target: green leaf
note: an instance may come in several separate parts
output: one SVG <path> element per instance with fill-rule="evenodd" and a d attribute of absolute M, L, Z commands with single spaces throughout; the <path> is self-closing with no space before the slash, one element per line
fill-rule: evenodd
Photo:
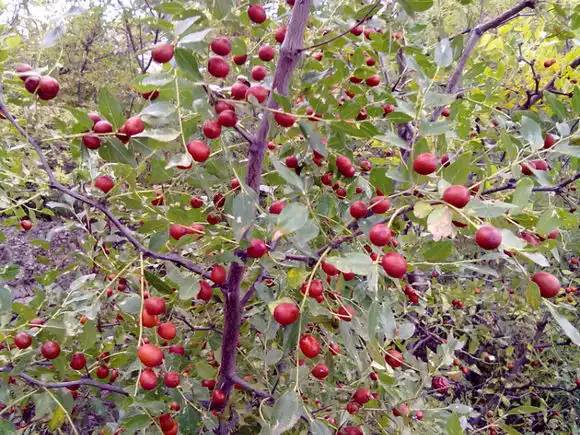
<path fill-rule="evenodd" d="M 533 310 L 537 310 L 540 306 L 541 302 L 541 296 L 539 288 L 534 282 L 530 282 L 526 288 L 525 299 L 528 304 Z"/>
<path fill-rule="evenodd" d="M 571 99 L 571 105 L 573 109 L 576 114 L 580 114 L 580 87 L 576 86 L 575 87 L 573 91 L 573 95 Z"/>
<path fill-rule="evenodd" d="M 531 414 L 541 412 L 543 412 L 543 409 L 535 406 L 527 405 L 523 405 L 512 409 L 508 411 L 506 415 L 527 414 Z"/>
<path fill-rule="evenodd" d="M 209 33 L 211 33 L 213 29 L 211 28 L 205 28 L 205 29 L 190 33 L 184 37 L 179 40 L 178 45 L 189 45 L 196 44 L 203 41 Z"/>
<path fill-rule="evenodd" d="M 123 311 L 130 314 L 137 314 L 140 312 L 141 304 L 141 299 L 140 295 L 134 294 L 128 294 L 119 304 L 119 308 Z"/>
<path fill-rule="evenodd" d="M 60 428 L 64 422 L 66 417 L 64 411 L 59 405 L 55 410 L 49 422 L 48 423 L 48 428 L 52 431 L 56 431 L 56 429 Z"/>
<path fill-rule="evenodd" d="M 422 219 L 426 217 L 430 214 L 433 209 L 433 208 L 428 202 L 424 201 L 419 201 L 414 205 L 413 212 L 416 217 L 420 219 Z"/>
<path fill-rule="evenodd" d="M 7 314 L 11 312 L 12 308 L 12 295 L 9 289 L 5 287 L 0 287 L 0 314 Z"/>
<path fill-rule="evenodd" d="M 407 13 L 412 16 L 415 12 L 422 12 L 426 11 L 431 8 L 433 4 L 433 0 L 399 0 L 399 2 Z"/>
<path fill-rule="evenodd" d="M 137 163 L 133 154 L 129 150 L 128 148 L 115 139 L 110 139 L 102 144 L 98 151 L 100 157 L 104 160 L 109 162 L 122 163 L 127 164 L 133 167 L 137 167 Z"/>
<path fill-rule="evenodd" d="M 197 60 L 190 51 L 179 47 L 175 49 L 175 54 L 174 54 L 176 63 L 179 69 L 184 75 L 187 78 L 194 82 L 202 79 L 202 75 L 199 70 L 199 66 Z"/>
<path fill-rule="evenodd" d="M 310 431 L 312 435 L 332 435 L 333 431 L 326 425 L 321 421 L 320 420 L 312 419 L 310 422 Z"/>
<path fill-rule="evenodd" d="M 180 131 L 174 128 L 170 127 L 163 127 L 161 128 L 149 128 L 140 133 L 133 137 L 145 137 L 153 139 L 160 142 L 170 142 L 174 140 L 180 136 Z"/>
<path fill-rule="evenodd" d="M 6 265 L 0 269 L 0 280 L 6 281 L 10 281 L 12 280 L 17 276 L 20 269 L 20 266 L 16 264 L 8 264 Z"/>
<path fill-rule="evenodd" d="M 326 148 L 322 142 L 322 138 L 318 132 L 314 127 L 312 122 L 300 121 L 299 124 L 301 131 L 308 141 L 310 148 L 325 157 L 328 155 Z"/>
<path fill-rule="evenodd" d="M 256 193 L 251 189 L 244 187 L 240 193 L 234 198 L 232 206 L 232 213 L 233 219 L 230 220 L 236 240 L 241 240 L 241 239 L 248 228 L 252 225 L 255 220 L 255 216 L 258 199 Z"/>
<path fill-rule="evenodd" d="M 453 252 L 454 248 L 453 242 L 450 240 L 446 240 L 438 242 L 430 242 L 426 243 L 423 249 L 423 255 L 425 259 L 430 262 L 439 262 L 444 260 L 450 256 Z"/>
<path fill-rule="evenodd" d="M 470 213 L 475 215 L 479 217 L 485 217 L 490 218 L 502 216 L 507 212 L 511 210 L 518 209 L 517 205 L 506 203 L 499 201 L 491 202 L 484 202 L 475 198 L 471 200 L 466 208 Z"/>
<path fill-rule="evenodd" d="M 447 433 L 450 435 L 460 435 L 464 433 L 462 428 L 461 425 L 459 417 L 456 413 L 453 413 L 448 417 L 446 425 Z"/>
<path fill-rule="evenodd" d="M 280 162 L 280 161 L 273 157 L 271 157 L 271 161 L 275 169 L 280 176 L 288 183 L 294 186 L 298 189 L 304 194 L 304 185 L 303 181 L 295 172 L 291 170 Z"/>
<path fill-rule="evenodd" d="M 372 261 L 368 255 L 358 252 L 354 252 L 350 253 L 346 253 L 341 257 L 328 257 L 326 261 L 336 266 L 341 272 L 349 272 L 365 276 L 370 274 L 375 267 Z"/>
<path fill-rule="evenodd" d="M 293 390 L 289 390 L 278 399 L 272 411 L 272 423 L 270 428 L 272 435 L 279 435 L 292 428 L 299 420 L 302 413 L 302 407 L 301 400 Z"/>
<path fill-rule="evenodd" d="M 508 435 L 521 435 L 521 433 L 517 430 L 511 426 L 504 423 L 499 423 L 499 427 Z"/>
<path fill-rule="evenodd" d="M 552 230 L 558 228 L 559 222 L 558 216 L 556 212 L 553 208 L 549 208 L 544 211 L 540 217 L 536 226 L 536 232 L 541 235 L 546 235 Z"/>
<path fill-rule="evenodd" d="M 102 117 L 112 123 L 116 130 L 122 125 L 124 121 L 124 117 L 122 108 L 118 100 L 111 94 L 107 88 L 103 88 L 99 91 L 98 98 L 98 105 L 99 111 Z"/>
<path fill-rule="evenodd" d="M 448 66 L 452 63 L 453 59 L 453 51 L 448 38 L 443 38 L 436 47 L 434 56 L 435 62 L 438 66 L 444 68 Z"/>
<path fill-rule="evenodd" d="M 542 148 L 544 140 L 542 134 L 541 128 L 533 119 L 526 116 L 522 116 L 521 125 L 521 133 L 524 138 L 529 142 L 533 150 L 537 150 Z"/>
<path fill-rule="evenodd" d="M 580 332 L 564 317 L 558 312 L 556 306 L 550 302 L 544 299 L 543 302 L 548 308 L 554 319 L 559 325 L 564 332 L 571 340 L 576 346 L 580 346 Z"/>
<path fill-rule="evenodd" d="M 155 274 L 149 271 L 145 270 L 144 275 L 147 282 L 155 288 L 162 293 L 167 294 L 173 294 L 173 288 L 162 279 Z"/>
<path fill-rule="evenodd" d="M 525 208 L 529 204 L 529 200 L 534 186 L 534 182 L 528 177 L 524 177 L 518 181 L 517 186 L 513 193 L 512 198 L 512 204 L 517 205 L 521 209 Z M 519 212 L 519 210 L 514 210 L 514 214 Z"/>
<path fill-rule="evenodd" d="M 300 203 L 291 203 L 284 208 L 278 217 L 277 222 L 277 229 L 284 235 L 298 231 L 307 223 L 309 214 L 308 208 Z"/>
<path fill-rule="evenodd" d="M 467 182 L 469 174 L 473 171 L 472 160 L 473 157 L 471 153 L 467 152 L 462 154 L 458 156 L 456 160 L 447 167 L 444 168 L 442 172 L 443 174 L 443 178 L 448 181 L 452 184 L 459 184 L 463 185 Z"/>
<path fill-rule="evenodd" d="M 580 146 L 576 145 L 571 146 L 571 145 L 560 144 L 554 148 L 554 152 L 556 152 L 562 154 L 571 156 L 576 158 L 580 158 Z"/>

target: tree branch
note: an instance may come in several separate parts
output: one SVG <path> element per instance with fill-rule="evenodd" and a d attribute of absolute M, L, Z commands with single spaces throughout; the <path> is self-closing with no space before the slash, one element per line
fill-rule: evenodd
<path fill-rule="evenodd" d="M 103 213 L 109 221 L 138 251 L 142 252 L 144 256 L 161 260 L 169 261 L 190 271 L 201 275 L 205 277 L 209 277 L 210 273 L 186 258 L 174 253 L 160 253 L 152 250 L 144 246 L 137 238 L 134 233 L 113 214 L 104 203 L 99 202 L 95 199 L 84 195 L 69 188 L 58 182 L 38 141 L 27 133 L 17 122 L 14 117 L 10 114 L 5 104 L 3 97 L 3 87 L 0 83 L 0 111 L 12 124 L 16 129 L 32 146 L 35 150 L 40 160 L 41 165 L 48 177 L 50 188 L 57 190 L 77 200 L 93 207 Z"/>
<path fill-rule="evenodd" d="M 377 8 L 381 5 L 381 0 L 375 2 L 363 17 L 356 22 L 355 25 L 346 30 L 339 34 L 329 39 L 302 49 L 300 51 L 305 51 L 320 47 L 331 43 L 347 34 L 354 28 L 358 26 L 363 23 L 372 16 Z"/>
<path fill-rule="evenodd" d="M 468 60 L 472 52 L 475 48 L 481 37 L 484 33 L 507 22 L 517 15 L 521 10 L 528 8 L 535 9 L 536 0 L 524 0 L 500 15 L 475 27 L 470 31 L 470 35 L 462 54 L 455 69 L 449 79 L 446 88 L 447 94 L 454 94 L 457 90 L 464 70 Z M 441 113 L 442 107 L 435 109 L 432 115 L 432 119 L 437 119 Z"/>
<path fill-rule="evenodd" d="M 74 387 L 86 385 L 87 386 L 91 386 L 100 389 L 128 396 L 130 394 L 120 387 L 104 383 L 98 382 L 89 378 L 82 378 L 78 380 L 54 383 L 48 383 L 34 378 L 24 373 L 19 373 L 10 375 L 19 377 L 30 384 L 45 388 L 52 389 Z M 0 368 L 0 372 L 10 373 L 13 367 L 8 366 Z"/>
<path fill-rule="evenodd" d="M 238 386 L 247 391 L 252 392 L 255 396 L 263 398 L 273 398 L 270 394 L 264 391 L 257 389 L 243 379 L 237 375 L 233 375 L 230 379 L 234 384 Z"/>
<path fill-rule="evenodd" d="M 558 193 L 562 191 L 566 186 L 574 182 L 580 178 L 580 173 L 576 173 L 575 175 L 569 178 L 563 180 L 558 184 L 554 186 L 549 187 L 539 186 L 532 189 L 533 192 L 554 192 Z M 517 186 L 515 182 L 511 182 L 500 186 L 483 191 L 481 195 L 486 195 L 516 188 Z"/>
<path fill-rule="evenodd" d="M 286 36 L 280 50 L 280 55 L 274 75 L 271 91 L 266 105 L 267 109 L 277 109 L 278 105 L 274 98 L 274 92 L 286 96 L 288 93 L 289 83 L 294 70 L 301 56 L 304 32 L 308 18 L 312 0 L 297 0 L 292 10 L 292 15 L 289 22 Z M 270 114 L 268 110 L 261 115 L 263 116 L 256 135 L 250 146 L 248 168 L 246 179 L 246 183 L 257 192 L 259 192 L 262 164 L 264 158 L 270 124 Z"/>

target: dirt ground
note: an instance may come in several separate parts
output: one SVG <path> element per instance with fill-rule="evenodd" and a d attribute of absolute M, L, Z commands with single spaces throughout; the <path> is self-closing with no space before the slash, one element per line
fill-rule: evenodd
<path fill-rule="evenodd" d="M 8 281 L 5 285 L 11 289 L 15 299 L 25 299 L 33 295 L 38 284 L 35 278 L 51 271 L 63 270 L 69 265 L 75 261 L 74 252 L 78 251 L 80 231 L 72 230 L 64 227 L 64 221 L 58 218 L 51 220 L 43 220 L 37 221 L 31 230 L 26 232 L 15 226 L 7 226 L 4 221 L 0 220 L 0 229 L 4 234 L 6 238 L 0 245 L 0 269 L 7 265 L 15 264 L 20 267 L 15 279 Z M 56 279 L 56 284 L 66 288 L 74 279 L 76 274 L 74 270 L 67 273 L 59 274 Z M 33 243 L 34 239 L 49 242 L 49 250 L 44 249 Z"/>

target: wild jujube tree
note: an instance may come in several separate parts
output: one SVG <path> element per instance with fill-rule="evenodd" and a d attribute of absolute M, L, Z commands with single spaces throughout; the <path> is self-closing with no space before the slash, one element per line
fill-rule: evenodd
<path fill-rule="evenodd" d="M 156 4 L 152 28 L 161 29 L 161 42 L 151 43 L 150 56 L 155 67 L 135 76 L 133 92 L 141 98 L 138 104 L 116 99 L 114 82 L 102 87 L 98 99 L 84 107 L 59 106 L 60 87 L 49 58 L 33 65 L 11 58 L 5 62 L 0 108 L 4 141 L 0 178 L 6 225 L 32 232 L 38 219 L 66 219 L 68 229 L 81 229 L 85 237 L 70 273 L 77 277 L 67 289 L 53 285 L 59 271 L 38 277 L 36 294 L 27 300 L 12 300 L 10 287 L 2 288 L 1 375 L 8 388 L 1 392 L 3 425 L 6 429 L 110 433 L 337 433 L 342 434 L 570 431 L 575 417 L 579 333 L 574 326 L 577 259 L 578 116 L 580 101 L 577 84 L 580 51 L 570 43 L 580 12 L 527 0 L 495 13 L 484 11 L 470 28 L 452 32 L 434 18 L 431 2 L 346 2 L 329 6 L 306 0 L 241 4 L 227 0 L 196 6 L 179 2 Z M 9 281 L 18 270 L 7 264 L 1 277 Z M 15 45 L 11 35 L 4 36 L 4 45 Z"/>

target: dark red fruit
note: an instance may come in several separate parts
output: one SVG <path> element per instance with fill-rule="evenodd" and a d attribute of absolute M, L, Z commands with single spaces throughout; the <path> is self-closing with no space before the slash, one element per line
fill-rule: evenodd
<path fill-rule="evenodd" d="M 292 127 L 296 121 L 296 117 L 290 114 L 286 113 L 279 112 L 275 112 L 274 114 L 274 118 L 278 125 L 279 125 L 286 128 Z"/>
<path fill-rule="evenodd" d="M 102 134 L 110 133 L 114 130 L 112 124 L 105 120 L 98 120 L 93 126 L 93 130 L 95 133 Z"/>
<path fill-rule="evenodd" d="M 197 295 L 197 299 L 202 300 L 206 302 L 210 301 L 213 295 L 213 290 L 212 288 L 207 281 L 202 280 L 201 282 L 200 280 L 200 289 Z"/>
<path fill-rule="evenodd" d="M 365 202 L 361 200 L 353 202 L 349 209 L 350 214 L 353 218 L 358 219 L 366 217 L 368 213 L 368 208 Z"/>
<path fill-rule="evenodd" d="M 59 344 L 55 341 L 53 341 L 49 340 L 49 341 L 44 342 L 41 347 L 41 354 L 42 354 L 44 358 L 51 360 L 57 358 L 60 353 L 60 348 Z"/>
<path fill-rule="evenodd" d="M 545 135 L 544 144 L 543 148 L 546 149 L 551 148 L 555 144 L 557 139 L 556 138 L 555 136 L 549 133 Z"/>
<path fill-rule="evenodd" d="M 187 150 L 188 152 L 196 162 L 205 162 L 210 155 L 211 151 L 210 147 L 205 143 L 199 140 L 193 140 L 187 144 Z"/>
<path fill-rule="evenodd" d="M 285 207 L 285 201 L 281 200 L 280 200 L 272 202 L 269 208 L 269 213 L 274 214 L 280 214 Z"/>
<path fill-rule="evenodd" d="M 109 375 L 109 368 L 105 365 L 100 365 L 96 370 L 96 376 L 101 379 L 104 379 L 108 377 Z"/>
<path fill-rule="evenodd" d="M 402 366 L 404 361 L 403 355 L 397 350 L 395 349 L 389 349 L 386 353 L 384 358 L 387 364 L 393 368 L 397 368 Z"/>
<path fill-rule="evenodd" d="M 300 349 L 305 356 L 309 358 L 313 358 L 317 356 L 321 350 L 320 344 L 317 339 L 313 336 L 308 334 L 303 334 L 299 341 L 299 345 Z"/>
<path fill-rule="evenodd" d="M 329 370 L 327 366 L 326 365 L 322 363 L 318 363 L 312 368 L 311 372 L 312 376 L 320 380 L 321 380 L 325 379 L 328 375 L 329 374 Z"/>
<path fill-rule="evenodd" d="M 18 332 L 14 337 L 14 345 L 20 349 L 25 349 L 29 347 L 32 343 L 32 336 L 25 332 Z"/>
<path fill-rule="evenodd" d="M 164 374 L 164 383 L 167 387 L 171 388 L 175 388 L 176 387 L 180 384 L 180 376 L 178 372 L 174 371 L 171 371 Z"/>
<path fill-rule="evenodd" d="M 393 238 L 393 234 L 389 227 L 385 224 L 379 223 L 374 225 L 371 229 L 369 233 L 369 238 L 372 243 L 377 246 L 384 246 L 388 244 Z"/>
<path fill-rule="evenodd" d="M 144 131 L 145 126 L 143 122 L 139 116 L 135 116 L 130 118 L 126 120 L 123 126 L 123 131 L 126 135 L 130 137 L 138 134 Z"/>
<path fill-rule="evenodd" d="M 461 208 L 465 207 L 470 200 L 470 194 L 469 190 L 465 187 L 460 185 L 453 185 L 446 188 L 443 194 L 443 200 L 449 204 L 457 208 Z"/>
<path fill-rule="evenodd" d="M 95 188 L 99 189 L 100 190 L 105 194 L 109 192 L 114 186 L 114 182 L 111 177 L 101 175 L 103 176 L 97 176 L 95 179 L 94 184 Z"/>
<path fill-rule="evenodd" d="M 165 302 L 163 298 L 154 296 L 151 296 L 144 301 L 144 307 L 148 314 L 153 315 L 158 315 L 162 314 L 166 312 Z"/>
<path fill-rule="evenodd" d="M 495 249 L 500 246 L 502 240 L 502 236 L 500 231 L 490 225 L 484 225 L 477 230 L 475 234 L 475 240 L 478 246 L 482 248 L 487 250 L 491 250 Z"/>
<path fill-rule="evenodd" d="M 416 173 L 423 175 L 427 175 L 432 173 L 436 171 L 438 167 L 439 162 L 435 155 L 431 153 L 422 153 L 415 157 L 413 164 L 413 168 Z"/>
<path fill-rule="evenodd" d="M 261 65 L 257 65 L 252 68 L 251 75 L 253 80 L 260 81 L 264 80 L 264 79 L 267 75 L 268 71 L 265 67 Z"/>
<path fill-rule="evenodd" d="M 207 66 L 209 73 L 213 76 L 217 78 L 225 78 L 229 73 L 229 66 L 226 60 L 221 57 L 217 56 L 213 56 L 209 58 Z"/>
<path fill-rule="evenodd" d="M 261 5 L 257 4 L 251 4 L 248 9 L 247 13 L 250 20 L 255 23 L 260 24 L 264 22 L 267 18 L 266 13 L 264 9 Z"/>
<path fill-rule="evenodd" d="M 381 260 L 381 264 L 384 270 L 390 277 L 397 278 L 402 278 L 405 274 L 407 270 L 407 263 L 404 257 L 399 254 L 395 252 L 390 252 L 383 255 Z"/>
<path fill-rule="evenodd" d="M 224 405 L 226 402 L 227 398 L 224 392 L 218 389 L 214 389 L 212 393 L 211 398 L 212 405 L 218 407 Z"/>
<path fill-rule="evenodd" d="M 246 251 L 247 255 L 252 258 L 259 258 L 265 255 L 268 250 L 267 246 L 263 240 L 257 239 L 252 239 Z"/>
<path fill-rule="evenodd" d="M 162 338 L 169 341 L 176 337 L 176 329 L 175 325 L 171 322 L 166 322 L 160 324 L 157 330 L 158 335 Z"/>
<path fill-rule="evenodd" d="M 151 390 L 156 388 L 157 384 L 158 378 L 154 371 L 150 369 L 146 369 L 141 372 L 141 374 L 139 380 L 141 387 L 146 390 Z"/>
<path fill-rule="evenodd" d="M 159 43 L 151 50 L 151 55 L 154 61 L 158 63 L 166 63 L 170 61 L 173 57 L 174 53 L 174 48 L 172 44 L 166 43 Z"/>
<path fill-rule="evenodd" d="M 274 319 L 280 324 L 285 326 L 294 323 L 298 319 L 300 315 L 300 311 L 297 305 L 293 303 L 282 303 L 278 304 L 274 310 L 273 315 Z"/>
<path fill-rule="evenodd" d="M 142 364 L 148 367 L 155 367 L 161 365 L 164 356 L 162 350 L 156 346 L 151 344 L 143 344 L 138 350 L 137 354 Z"/>
<path fill-rule="evenodd" d="M 370 205 L 369 207 L 372 212 L 376 214 L 381 214 L 386 212 L 390 209 L 391 205 L 389 198 L 382 196 L 376 196 L 370 201 Z"/>
<path fill-rule="evenodd" d="M 101 144 L 101 139 L 97 136 L 89 134 L 82 136 L 82 142 L 83 144 L 86 148 L 94 150 L 99 148 Z"/>
<path fill-rule="evenodd" d="M 32 222 L 28 219 L 23 219 L 20 221 L 20 225 L 23 231 L 29 231 L 33 226 Z"/>
<path fill-rule="evenodd" d="M 265 45 L 261 46 L 258 51 L 258 55 L 261 60 L 266 62 L 270 61 L 274 58 L 275 54 L 275 52 L 274 48 L 269 45 Z"/>
<path fill-rule="evenodd" d="M 57 80 L 49 76 L 41 77 L 37 87 L 36 92 L 39 98 L 43 100 L 50 100 L 56 97 L 58 93 L 60 88 L 59 84 Z"/>
<path fill-rule="evenodd" d="M 357 403 L 362 406 L 372 399 L 372 395 L 370 391 L 366 388 L 358 388 L 353 395 L 352 399 Z"/>
<path fill-rule="evenodd" d="M 260 85 L 252 85 L 247 89 L 245 97 L 247 101 L 248 100 L 252 97 L 256 98 L 256 99 L 260 104 L 266 101 L 266 99 L 268 96 L 269 92 L 267 89 Z"/>
<path fill-rule="evenodd" d="M 70 363 L 70 367 L 75 370 L 79 370 L 83 369 L 86 365 L 86 359 L 85 355 L 81 352 L 75 352 L 71 357 Z"/>
<path fill-rule="evenodd" d="M 236 125 L 237 121 L 237 117 L 234 111 L 228 110 L 224 110 L 226 111 L 223 111 L 218 115 L 217 122 L 220 126 L 227 127 L 233 127 Z"/>
<path fill-rule="evenodd" d="M 556 277 L 549 273 L 545 272 L 536 272 L 532 277 L 532 281 L 537 284 L 540 289 L 541 296 L 547 298 L 551 298 L 557 295 L 560 291 L 561 286 L 559 281 Z"/>
<path fill-rule="evenodd" d="M 216 54 L 222 56 L 227 56 L 231 51 L 231 43 L 228 37 L 218 37 L 213 40 L 210 45 L 211 50 Z"/>

